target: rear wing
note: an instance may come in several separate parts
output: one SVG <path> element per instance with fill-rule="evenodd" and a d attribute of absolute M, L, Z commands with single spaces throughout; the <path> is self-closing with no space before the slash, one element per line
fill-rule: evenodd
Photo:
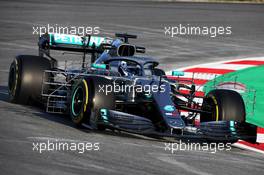
<path fill-rule="evenodd" d="M 46 33 L 39 38 L 38 47 L 39 45 L 39 56 L 43 56 L 45 55 L 49 57 L 54 63 L 58 61 L 50 55 L 50 50 L 58 50 L 76 52 L 83 52 L 83 65 L 84 65 L 87 53 L 91 53 L 91 64 L 98 58 L 98 56 L 106 50 L 112 50 L 112 53 L 116 53 L 113 55 L 122 56 L 134 56 L 135 53 L 145 53 L 145 48 L 138 46 L 129 44 L 128 41 L 129 38 L 137 38 L 136 35 L 122 34 L 116 34 L 116 38 L 117 37 L 122 39 L 118 40 L 108 37 L 93 36 L 89 35 L 83 36 L 67 34 L 51 33 Z"/>
<path fill-rule="evenodd" d="M 46 51 L 51 49 L 52 50 L 60 50 L 78 52 L 83 52 L 90 53 L 94 52 L 101 53 L 103 52 L 102 46 L 105 45 L 110 45 L 113 40 L 114 39 L 108 37 L 92 36 L 91 35 L 83 36 L 67 34 L 63 34 L 54 33 L 50 34 L 45 34 L 40 37 L 38 43 L 40 51 Z"/>
<path fill-rule="evenodd" d="M 50 33 L 51 34 L 46 33 L 39 38 L 38 47 L 39 45 L 39 56 L 44 56 L 44 55 L 48 56 L 51 60 L 53 67 L 56 67 L 57 63 L 57 60 L 50 55 L 50 50 L 58 50 L 76 52 L 82 52 L 83 54 L 83 58 L 82 56 L 83 62 L 82 67 L 84 67 L 85 62 L 86 58 L 86 54 L 89 53 L 91 54 L 91 63 L 92 63 L 96 60 L 97 56 L 96 55 L 101 53 L 105 50 L 105 46 L 109 46 L 112 42 L 114 40 L 108 37 L 90 36 L 92 35 L 83 36 L 66 34 Z"/>

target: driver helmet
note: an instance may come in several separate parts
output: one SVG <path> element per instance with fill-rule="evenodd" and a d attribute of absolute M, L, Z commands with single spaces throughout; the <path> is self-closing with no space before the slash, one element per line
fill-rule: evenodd
<path fill-rule="evenodd" d="M 130 75 L 129 74 L 127 66 L 127 62 L 125 61 L 121 61 L 119 64 L 119 70 L 121 71 L 119 71 L 122 75 L 126 76 Z"/>

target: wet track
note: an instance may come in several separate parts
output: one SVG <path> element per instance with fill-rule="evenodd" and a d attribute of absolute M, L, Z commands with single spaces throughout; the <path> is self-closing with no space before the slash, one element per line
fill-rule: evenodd
<path fill-rule="evenodd" d="M 167 70 L 178 67 L 219 60 L 264 55 L 264 26 L 263 22 L 264 16 L 264 5 L 212 4 L 172 3 L 134 2 L 130 1 L 120 2 L 116 1 L 112 2 L 104 1 L 88 2 L 84 0 L 76 2 L 66 0 L 57 2 L 49 1 L 28 1 L 15 2 L 5 1 L 0 1 L 0 31 L 1 35 L 0 48 L 0 174 L 130 174 L 241 174 L 264 174 L 263 166 L 264 156 L 256 153 L 234 148 L 229 151 L 221 151 L 214 154 L 209 151 L 178 151 L 173 154 L 164 150 L 164 143 L 123 133 L 102 132 L 104 133 L 92 132 L 85 129 L 80 130 L 75 128 L 67 117 L 51 115 L 38 108 L 22 106 L 9 103 L 7 93 L 7 69 L 16 54 L 37 54 L 37 36 L 32 34 L 32 27 L 38 25 L 52 24 L 78 26 L 99 26 L 102 34 L 113 34 L 117 32 L 126 32 L 140 35 L 139 39 L 134 42 L 147 47 L 148 55 L 154 56 L 161 62 L 161 66 Z M 223 25 L 232 25 L 232 35 L 217 38 L 203 37 L 196 37 L 170 38 L 164 36 L 164 26 L 173 26 L 180 23 L 185 24 L 214 26 Z M 82 154 L 70 151 L 53 151 L 41 153 L 33 150 L 32 142 L 48 142 L 46 140 L 68 142 L 85 142 L 100 143 L 100 151 L 89 151 Z"/>

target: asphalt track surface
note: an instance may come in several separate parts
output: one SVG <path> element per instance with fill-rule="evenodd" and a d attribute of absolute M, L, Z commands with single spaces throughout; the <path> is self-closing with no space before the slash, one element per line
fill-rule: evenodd
<path fill-rule="evenodd" d="M 187 66 L 200 63 L 253 56 L 263 56 L 264 52 L 264 5 L 256 5 L 189 3 L 165 3 L 123 1 L 125 2 L 95 1 L 97 2 L 63 0 L 55 2 L 51 1 L 29 1 L 0 1 L 0 113 L 0 174 L 144 174 L 241 174 L 264 174 L 263 166 L 264 156 L 253 152 L 233 148 L 229 151 L 219 151 L 214 154 L 209 151 L 178 151 L 173 154 L 163 148 L 165 143 L 124 133 L 113 133 L 108 131 L 100 133 L 91 131 L 87 129 L 76 129 L 67 117 L 47 114 L 41 109 L 35 107 L 23 106 L 9 103 L 7 92 L 7 73 L 9 65 L 16 54 L 37 54 L 37 36 L 32 34 L 32 25 L 45 24 L 99 26 L 102 34 L 113 34 L 117 32 L 126 32 L 140 35 L 136 42 L 148 48 L 148 55 L 153 56 L 161 62 L 161 66 L 167 70 L 177 67 Z M 169 38 L 164 35 L 164 26 L 168 25 L 173 26 L 180 23 L 185 24 L 213 26 L 224 25 L 232 25 L 232 35 L 217 38 L 188 36 L 184 37 Z M 83 142 L 100 143 L 100 151 L 88 151 L 83 154 L 72 151 L 53 151 L 41 153 L 33 150 L 33 142 L 57 141 L 65 142 Z"/>

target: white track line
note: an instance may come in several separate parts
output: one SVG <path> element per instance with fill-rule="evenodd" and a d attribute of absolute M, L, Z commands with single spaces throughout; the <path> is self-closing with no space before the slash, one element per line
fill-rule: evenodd
<path fill-rule="evenodd" d="M 222 69 L 237 70 L 245 69 L 246 68 L 253 67 L 256 65 L 241 64 L 228 64 L 216 63 L 218 64 L 211 65 L 207 66 L 209 65 L 202 65 L 198 67 L 201 68 L 211 68 L 220 69 L 218 68 Z"/>
<path fill-rule="evenodd" d="M 264 154 L 264 151 L 260 150 L 261 149 L 256 149 L 256 148 L 245 145 L 237 142 L 237 143 L 232 144 L 232 146 L 243 149 L 253 151 L 259 153 Z"/>
<path fill-rule="evenodd" d="M 209 67 L 216 64 L 222 64 L 228 62 L 238 61 L 249 60 L 253 60 L 264 61 L 264 57 L 249 57 L 251 58 L 246 58 L 238 59 L 230 60 L 220 61 L 214 62 L 203 64 L 194 65 L 180 68 L 176 70 L 178 70 L 181 71 L 187 69 L 198 67 L 204 66 Z"/>

